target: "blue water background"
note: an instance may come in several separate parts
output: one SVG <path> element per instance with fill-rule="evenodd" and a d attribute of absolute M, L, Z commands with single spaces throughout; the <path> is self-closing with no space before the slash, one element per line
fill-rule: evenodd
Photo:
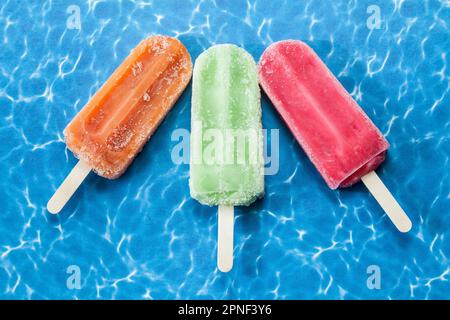
<path fill-rule="evenodd" d="M 0 4 L 0 266 L 0 299 L 96 298 L 159 299 L 426 299 L 449 298 L 450 280 L 450 98 L 449 91 L 450 1 L 378 1 L 374 0 L 328 1 L 124 1 L 4 1 Z M 139 41 L 151 34 L 165 34 L 178 37 L 186 46 L 194 59 L 212 44 L 233 43 L 246 48 L 257 61 L 265 47 L 274 41 L 290 38 L 303 40 L 310 44 L 380 129 L 391 144 L 387 159 L 377 172 L 412 219 L 414 226 L 409 234 L 399 234 L 362 184 L 343 190 L 331 191 L 310 163 L 265 96 L 262 100 L 263 128 L 280 130 L 279 173 L 266 177 L 266 196 L 248 208 L 238 208 L 235 226 L 235 266 L 229 274 L 220 273 L 216 267 L 216 209 L 200 205 L 188 195 L 189 165 L 172 163 L 171 152 L 178 141 L 172 141 L 171 135 L 176 128 L 190 129 L 190 86 L 124 176 L 112 182 L 91 174 L 59 216 L 51 216 L 45 209 L 46 202 L 77 161 L 64 145 L 62 133 L 64 128 Z M 367 287 L 367 267 L 377 265 L 381 272 L 381 288 L 373 291 Z M 78 266 L 81 273 L 81 288 L 72 290 L 67 286 L 68 266 Z M 67 28 L 70 4 L 80 7 L 81 30 Z M 369 29 L 367 24 L 371 4 L 380 7 L 381 24 L 379 29 Z"/>

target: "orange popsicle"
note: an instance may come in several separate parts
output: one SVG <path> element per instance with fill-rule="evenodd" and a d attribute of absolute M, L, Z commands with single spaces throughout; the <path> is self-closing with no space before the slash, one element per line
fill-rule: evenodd
<path fill-rule="evenodd" d="M 192 63 L 188 52 L 179 40 L 165 36 L 153 36 L 144 40 L 136 47 L 92 98 L 67 126 L 64 133 L 67 146 L 80 161 L 75 174 L 80 181 L 80 174 L 86 176 L 91 169 L 99 175 L 106 178 L 113 179 L 117 178 L 124 172 L 170 110 L 186 87 L 190 80 L 192 71 Z M 57 195 L 58 190 L 47 206 L 50 212 L 56 213 L 62 208 L 60 199 L 56 199 L 57 205 L 52 199 Z M 60 197 L 65 196 L 67 201 L 84 178 L 73 188 L 73 182 L 69 191 L 67 185 L 60 193 Z M 66 180 L 70 178 L 71 173 Z"/>
<path fill-rule="evenodd" d="M 75 117 L 64 131 L 67 146 L 78 158 L 87 162 L 94 171 L 101 176 L 112 179 L 119 177 L 126 169 L 142 148 L 181 94 L 190 80 L 192 67 L 191 59 L 185 47 L 176 39 L 163 36 L 155 36 L 144 40 L 137 46 L 111 76 L 103 86 Z"/>

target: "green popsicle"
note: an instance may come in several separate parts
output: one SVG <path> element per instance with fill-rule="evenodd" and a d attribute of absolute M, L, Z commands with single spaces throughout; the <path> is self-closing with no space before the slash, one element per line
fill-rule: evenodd
<path fill-rule="evenodd" d="M 214 46 L 203 52 L 196 60 L 193 73 L 191 133 L 190 186 L 191 196 L 203 204 L 233 206 L 250 204 L 263 195 L 264 189 L 264 179 L 260 92 L 258 84 L 257 67 L 252 57 L 242 48 L 229 44 Z"/>

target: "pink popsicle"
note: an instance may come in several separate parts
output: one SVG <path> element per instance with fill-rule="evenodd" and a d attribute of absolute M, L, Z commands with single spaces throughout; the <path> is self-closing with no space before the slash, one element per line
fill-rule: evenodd
<path fill-rule="evenodd" d="M 389 144 L 381 133 L 356 102 L 334 76 L 313 50 L 303 42 L 294 40 L 287 40 L 273 44 L 265 50 L 259 63 L 259 72 L 260 84 L 295 137 L 331 189 L 350 186 L 362 179 L 367 186 L 369 179 L 365 179 L 384 161 Z M 377 199 L 388 214 L 391 219 L 400 217 L 402 221 L 395 225 L 402 231 L 408 231 L 411 227 L 411 222 L 381 181 L 376 175 L 369 189 Z M 397 206 L 395 212 L 393 213 L 392 206 Z M 399 216 L 392 218 L 391 214 Z"/>
<path fill-rule="evenodd" d="M 311 48 L 299 41 L 288 40 L 273 44 L 265 51 L 259 63 L 260 81 L 261 85 L 288 126 L 313 163 L 326 181 L 330 188 L 345 187 L 359 181 L 362 176 L 378 167 L 385 157 L 385 152 L 388 148 L 389 144 L 380 132 Z"/>

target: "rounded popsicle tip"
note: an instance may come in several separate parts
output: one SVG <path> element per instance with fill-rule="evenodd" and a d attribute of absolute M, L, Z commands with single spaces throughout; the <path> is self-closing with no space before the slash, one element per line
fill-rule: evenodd
<path fill-rule="evenodd" d="M 210 47 L 206 50 L 201 53 L 197 58 L 194 64 L 194 70 L 197 64 L 201 64 L 209 60 L 209 58 L 218 54 L 222 52 L 226 52 L 235 53 L 246 59 L 252 63 L 252 64 L 257 65 L 254 59 L 245 49 L 234 44 L 227 43 L 221 44 L 214 45 Z"/>
<path fill-rule="evenodd" d="M 260 72 L 264 65 L 265 65 L 266 61 L 270 61 L 274 59 L 278 59 L 280 55 L 282 55 L 289 51 L 294 50 L 304 50 L 313 51 L 311 47 L 304 42 L 300 40 L 290 39 L 286 39 L 288 40 L 283 40 L 275 42 L 269 45 L 264 51 L 259 60 L 258 65 Z"/>
<path fill-rule="evenodd" d="M 223 262 L 218 261 L 218 268 L 220 271 L 225 273 L 231 271 L 231 270 L 233 266 L 233 260 L 228 260 L 226 261 L 221 261 Z"/>
<path fill-rule="evenodd" d="M 412 223 L 410 219 L 408 218 L 406 219 L 404 219 L 396 225 L 399 231 L 403 233 L 405 233 L 409 232 L 412 228 Z"/>
<path fill-rule="evenodd" d="M 161 34 L 154 34 L 156 35 L 151 35 L 141 41 L 135 49 L 141 49 L 156 48 L 160 48 L 162 52 L 166 49 L 171 45 L 176 44 L 176 45 L 186 49 L 186 53 L 189 55 L 188 51 L 187 50 L 184 45 L 179 39 L 165 35 Z"/>
<path fill-rule="evenodd" d="M 54 202 L 53 198 L 49 200 L 46 207 L 48 211 L 52 214 L 57 214 L 61 211 L 62 207 L 55 201 Z"/>
<path fill-rule="evenodd" d="M 269 48 L 277 47 L 281 46 L 292 45 L 297 45 L 305 46 L 309 47 L 304 41 L 295 39 L 284 39 L 286 40 L 276 41 L 269 45 L 265 51 L 269 50 Z"/>

